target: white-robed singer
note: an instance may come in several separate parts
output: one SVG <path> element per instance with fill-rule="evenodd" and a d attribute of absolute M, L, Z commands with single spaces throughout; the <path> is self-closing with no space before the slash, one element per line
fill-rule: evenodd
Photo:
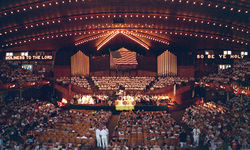
<path fill-rule="evenodd" d="M 198 146 L 199 144 L 199 137 L 200 133 L 201 133 L 199 128 L 196 126 L 193 130 L 193 137 L 195 146 Z"/>
<path fill-rule="evenodd" d="M 100 133 L 102 142 L 102 147 L 105 148 L 103 149 L 108 148 L 108 138 L 109 132 L 107 128 L 105 127 L 107 126 L 104 126 Z"/>
<path fill-rule="evenodd" d="M 101 132 L 100 128 L 98 125 L 96 128 L 96 135 L 97 147 L 102 147 L 101 138 L 101 134 L 100 136 Z"/>

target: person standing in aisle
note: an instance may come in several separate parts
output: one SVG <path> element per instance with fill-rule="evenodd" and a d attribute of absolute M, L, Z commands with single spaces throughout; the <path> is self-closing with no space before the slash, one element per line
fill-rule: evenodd
<path fill-rule="evenodd" d="M 96 135 L 97 147 L 102 147 L 101 138 L 100 132 L 101 133 L 100 127 L 99 124 L 96 128 Z"/>
<path fill-rule="evenodd" d="M 109 132 L 107 128 L 105 127 L 107 126 L 104 126 L 100 133 L 102 140 L 101 138 L 102 143 L 102 147 L 105 149 L 106 148 L 107 150 L 108 146 L 108 138 Z"/>
<path fill-rule="evenodd" d="M 199 137 L 200 133 L 201 133 L 199 128 L 196 126 L 195 127 L 193 130 L 193 133 L 194 145 L 197 146 L 199 145 Z"/>

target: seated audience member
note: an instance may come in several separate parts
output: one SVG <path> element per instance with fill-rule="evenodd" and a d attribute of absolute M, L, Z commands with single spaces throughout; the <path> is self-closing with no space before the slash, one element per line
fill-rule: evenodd
<path fill-rule="evenodd" d="M 236 96 L 228 101 L 224 104 L 220 102 L 216 103 L 212 102 L 208 102 L 200 105 L 195 106 L 191 106 L 187 108 L 182 120 L 186 124 L 191 127 L 197 126 L 202 127 L 200 131 L 202 136 L 199 137 L 200 141 L 199 145 L 204 147 L 208 146 L 212 149 L 216 149 L 228 147 L 229 148 L 236 148 L 238 145 L 238 143 L 244 143 L 244 146 L 249 145 L 244 139 L 249 136 L 248 130 L 246 125 L 248 121 L 247 113 L 250 109 L 246 106 L 249 104 L 249 98 L 244 96 L 241 102 L 240 97 Z M 239 147 L 243 147 L 241 144 Z"/>

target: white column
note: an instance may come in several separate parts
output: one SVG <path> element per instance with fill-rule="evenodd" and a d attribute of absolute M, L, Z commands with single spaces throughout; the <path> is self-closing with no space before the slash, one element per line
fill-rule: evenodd
<path fill-rule="evenodd" d="M 193 87 L 192 92 L 192 98 L 194 98 L 195 94 L 195 89 Z"/>

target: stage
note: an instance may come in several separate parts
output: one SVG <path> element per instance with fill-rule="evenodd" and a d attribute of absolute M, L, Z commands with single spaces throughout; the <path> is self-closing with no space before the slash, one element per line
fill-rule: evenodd
<path fill-rule="evenodd" d="M 141 110 L 148 111 L 166 111 L 170 112 L 177 111 L 183 109 L 193 104 L 196 100 L 191 98 L 191 93 L 190 86 L 185 86 L 177 89 L 177 94 L 174 101 L 167 101 L 165 100 L 162 104 L 161 101 L 163 100 L 157 101 L 159 100 L 145 101 L 145 100 L 138 102 L 138 100 L 135 100 L 135 96 L 131 101 L 131 96 L 128 95 L 124 96 L 122 95 L 126 95 L 122 92 L 120 93 L 118 90 L 117 94 L 118 96 L 116 101 L 115 99 L 112 103 L 108 103 L 107 98 L 103 97 L 99 97 L 100 95 L 96 95 L 93 97 L 97 97 L 102 100 L 101 101 L 97 100 L 90 95 L 81 95 L 75 98 L 74 103 L 73 101 L 69 102 L 68 103 L 66 107 L 68 109 L 91 110 L 107 110 L 115 112 L 132 110 L 133 111 Z M 60 86 L 56 85 L 55 88 L 63 93 L 64 93 L 64 97 L 73 97 L 73 95 L 77 95 L 77 92 L 73 91 L 69 92 L 69 90 Z M 155 90 L 149 92 L 157 92 L 153 94 L 151 93 L 147 95 L 143 95 L 143 96 L 154 95 L 150 97 L 152 98 L 154 96 L 163 95 L 160 93 L 156 93 L 159 91 Z M 167 91 L 169 92 L 163 91 L 171 95 L 173 91 Z M 149 103 L 143 103 L 145 102 L 151 102 Z M 91 97 L 93 98 L 88 98 Z"/>
<path fill-rule="evenodd" d="M 133 111 L 143 110 L 146 111 L 166 111 L 170 112 L 177 111 L 184 109 L 189 106 L 195 104 L 200 99 L 192 99 L 187 101 L 183 104 L 171 105 L 159 105 L 161 106 L 153 105 L 135 105 Z M 101 103 L 102 104 L 71 104 L 64 108 L 69 109 L 86 110 L 103 110 L 115 112 L 121 112 L 118 110 L 116 110 L 114 105 L 110 105 Z"/>
<path fill-rule="evenodd" d="M 93 110 L 99 110 L 103 109 L 101 110 L 118 111 L 115 108 L 115 106 L 103 105 L 69 105 L 68 109 L 69 108 L 72 109 Z M 136 105 L 135 107 L 134 105 L 134 109 L 133 111 L 141 110 L 148 111 L 169 111 L 169 110 L 168 106 L 163 106 L 147 105 Z"/>

